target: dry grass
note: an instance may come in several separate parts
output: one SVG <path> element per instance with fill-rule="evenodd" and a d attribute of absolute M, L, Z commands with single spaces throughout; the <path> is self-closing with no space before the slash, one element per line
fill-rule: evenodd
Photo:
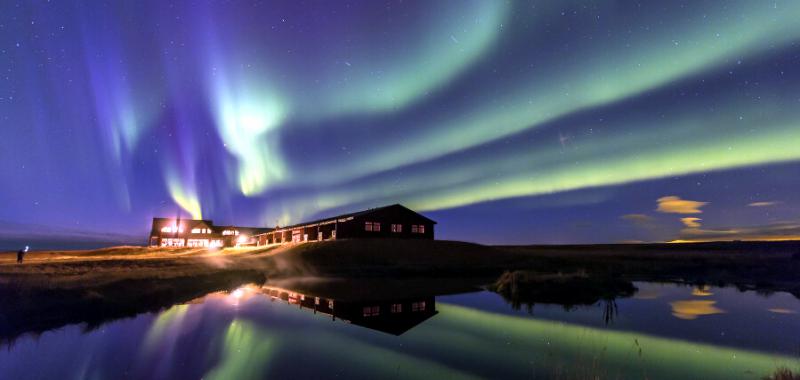
<path fill-rule="evenodd" d="M 55 251 L 33 252 L 26 255 L 24 264 L 16 264 L 14 253 L 0 254 L 0 284 L 10 284 L 22 286 L 80 287 L 88 284 L 97 285 L 120 280 L 153 278 L 160 279 L 209 274 L 232 269 L 252 269 L 267 268 L 267 263 L 264 259 L 281 250 L 273 248 L 250 248 L 215 250 L 183 248 L 114 247 L 105 249 L 81 251 Z"/>
<path fill-rule="evenodd" d="M 272 278 L 307 276 L 334 277 L 444 277 L 497 276 L 506 271 L 531 270 L 541 274 L 585 272 L 590 275 L 618 275 L 636 279 L 703 281 L 707 283 L 733 283 L 756 288 L 792 291 L 800 295 L 800 260 L 793 260 L 791 255 L 797 251 L 798 243 L 765 243 L 670 245 L 533 246 L 513 247 L 492 247 L 461 242 L 419 240 L 364 239 L 360 240 L 343 240 L 270 247 L 216 250 L 181 248 L 118 247 L 86 251 L 54 251 L 29 253 L 23 265 L 16 265 L 14 253 L 0 254 L 0 283 L 49 284 L 53 286 L 82 286 L 87 283 L 100 283 L 124 279 L 167 278 L 214 273 L 228 269 L 257 269 Z"/>

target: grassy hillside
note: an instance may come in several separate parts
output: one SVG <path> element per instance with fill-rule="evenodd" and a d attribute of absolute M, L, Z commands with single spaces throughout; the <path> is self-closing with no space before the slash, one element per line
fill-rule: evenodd
<path fill-rule="evenodd" d="M 134 278 L 169 278 L 223 272 L 227 270 L 248 269 L 258 270 L 270 277 L 436 277 L 497 276 L 506 271 L 523 270 L 547 273 L 582 271 L 590 274 L 621 275 L 634 278 L 671 279 L 684 279 L 693 281 L 777 284 L 795 283 L 800 272 L 800 246 L 798 242 L 635 245 L 560 246 L 486 246 L 463 242 L 443 241 L 380 239 L 344 240 L 258 248 L 211 250 L 190 248 L 174 249 L 138 247 L 120 247 L 87 251 L 63 251 L 35 252 L 28 255 L 24 265 L 16 265 L 13 251 L 0 255 L 0 284 L 16 282 L 33 283 L 50 283 L 60 286 L 81 286 L 87 282 L 95 284 Z"/>

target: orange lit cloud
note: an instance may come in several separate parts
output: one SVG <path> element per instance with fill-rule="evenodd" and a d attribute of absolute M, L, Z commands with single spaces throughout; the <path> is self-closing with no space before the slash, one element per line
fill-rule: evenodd
<path fill-rule="evenodd" d="M 761 226 L 755 226 L 728 228 L 711 229 L 695 228 L 686 228 L 681 231 L 679 237 L 671 242 L 693 242 L 716 241 L 747 240 L 772 241 L 791 240 L 800 240 L 800 222 L 779 222 Z"/>
<path fill-rule="evenodd" d="M 776 205 L 780 203 L 781 202 L 773 201 L 762 201 L 758 202 L 754 202 L 747 205 L 749 206 L 752 207 L 766 207 Z"/>
<path fill-rule="evenodd" d="M 767 310 L 769 311 L 777 314 L 797 314 L 797 312 L 793 310 L 784 308 L 771 308 Z"/>
<path fill-rule="evenodd" d="M 664 213 L 691 214 L 701 213 L 700 207 L 701 207 L 709 203 L 708 202 L 704 202 L 685 200 L 677 196 L 667 196 L 657 199 L 658 205 L 656 211 Z"/>
<path fill-rule="evenodd" d="M 681 222 L 682 222 L 689 228 L 698 228 L 702 225 L 698 222 L 702 220 L 702 219 L 694 217 L 684 217 L 686 218 L 681 218 Z"/>

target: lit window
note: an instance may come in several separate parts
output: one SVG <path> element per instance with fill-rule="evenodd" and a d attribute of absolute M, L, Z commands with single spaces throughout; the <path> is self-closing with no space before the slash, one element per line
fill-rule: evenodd
<path fill-rule="evenodd" d="M 188 239 L 186 245 L 189 247 L 210 247 L 210 241 L 207 239 Z"/>
<path fill-rule="evenodd" d="M 379 232 L 380 230 L 380 223 L 376 222 L 365 222 L 365 229 L 366 231 Z"/>
<path fill-rule="evenodd" d="M 197 234 L 201 233 L 201 229 L 197 228 L 195 228 L 191 230 L 191 233 L 196 234 Z"/>
<path fill-rule="evenodd" d="M 402 311 L 402 304 L 392 304 L 391 307 L 391 313 L 401 313 Z"/>
<path fill-rule="evenodd" d="M 166 238 L 161 240 L 161 246 L 166 247 L 183 247 L 185 243 L 184 239 L 170 238 Z"/>
<path fill-rule="evenodd" d="M 425 301 L 419 301 L 421 302 L 416 302 L 412 303 L 412 311 L 414 312 L 423 311 L 426 309 L 426 305 Z"/>
<path fill-rule="evenodd" d="M 401 233 L 402 231 L 402 225 L 400 224 L 392 224 L 391 227 L 391 231 L 394 233 Z"/>
<path fill-rule="evenodd" d="M 414 233 L 424 233 L 425 231 L 424 225 L 412 225 L 411 228 L 411 232 Z"/>
<path fill-rule="evenodd" d="M 173 226 L 168 226 L 162 227 L 161 231 L 164 232 L 170 233 L 177 232 L 183 233 L 184 232 L 184 228 L 182 224 L 181 226 L 171 225 Z"/>
<path fill-rule="evenodd" d="M 376 316 L 380 315 L 380 307 L 378 306 L 368 306 L 363 308 L 363 316 L 366 317 Z"/>

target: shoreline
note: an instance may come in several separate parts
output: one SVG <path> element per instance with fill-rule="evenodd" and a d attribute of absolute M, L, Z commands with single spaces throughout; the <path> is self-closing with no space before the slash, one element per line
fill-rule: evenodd
<path fill-rule="evenodd" d="M 691 250 L 686 246 L 669 245 L 680 250 L 636 246 L 566 247 L 497 247 L 450 241 L 377 240 L 347 240 L 280 246 L 215 250 L 118 247 L 86 251 L 51 251 L 30 253 L 24 264 L 17 265 L 11 256 L 0 255 L 0 327 L 0 340 L 12 340 L 23 334 L 39 332 L 69 324 L 84 322 L 90 326 L 111 320 L 159 310 L 216 291 L 229 291 L 246 283 L 282 282 L 314 292 L 336 294 L 342 298 L 407 291 L 448 293 L 466 289 L 488 289 L 518 303 L 549 303 L 561 300 L 582 304 L 621 297 L 631 292 L 631 282 L 642 281 L 725 286 L 768 293 L 785 291 L 800 299 L 800 243 L 747 243 L 747 250 L 736 244 L 710 249 Z"/>

